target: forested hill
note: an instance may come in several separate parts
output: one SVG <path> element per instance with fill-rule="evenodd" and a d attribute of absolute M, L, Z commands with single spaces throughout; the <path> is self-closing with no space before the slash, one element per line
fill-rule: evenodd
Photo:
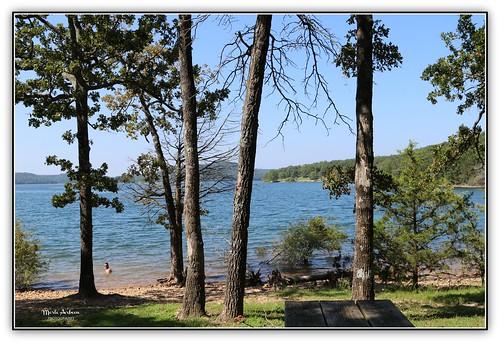
<path fill-rule="evenodd" d="M 283 168 L 271 170 L 261 178 L 265 181 L 271 182 L 288 181 L 319 181 L 329 168 L 334 165 L 346 166 L 353 166 L 355 162 L 354 158 L 343 160 L 323 161 L 309 164 L 290 166 Z M 454 165 L 450 166 L 446 172 L 446 176 L 449 181 L 456 185 L 479 186 L 484 186 L 485 180 L 484 169 L 479 161 L 475 157 L 475 152 L 471 148 Z M 374 164 L 381 170 L 393 175 L 397 175 L 401 164 L 401 155 L 375 156 Z M 430 162 L 432 158 L 432 149 L 437 145 L 431 145 L 422 148 L 416 149 L 423 159 Z M 483 143 L 485 137 L 483 133 L 481 137 Z"/>
<path fill-rule="evenodd" d="M 66 183 L 68 179 L 66 174 L 52 175 L 39 175 L 31 173 L 23 172 L 15 172 L 15 184 L 57 184 Z M 237 164 L 232 162 L 226 162 L 219 165 L 220 172 L 226 174 L 230 178 L 236 179 L 237 169 Z M 267 169 L 255 169 L 254 176 L 254 180 L 260 180 L 263 176 L 270 171 Z M 121 182 L 122 178 L 118 176 L 116 178 Z"/>
<path fill-rule="evenodd" d="M 18 184 L 56 184 L 63 183 L 67 182 L 68 178 L 67 178 L 66 174 L 52 175 L 39 175 L 31 173 L 23 172 L 16 172 L 15 175 L 15 183 Z"/>

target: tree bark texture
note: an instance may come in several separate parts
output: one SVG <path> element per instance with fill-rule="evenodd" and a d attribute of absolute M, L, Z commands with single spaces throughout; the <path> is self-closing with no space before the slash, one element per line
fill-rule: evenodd
<path fill-rule="evenodd" d="M 177 222 L 181 228 L 182 226 L 182 217 L 183 211 L 182 192 L 183 171 L 182 160 L 182 147 L 179 146 L 176 159 L 175 189 L 176 187 L 175 194 L 176 212 Z"/>
<path fill-rule="evenodd" d="M 418 289 L 419 287 L 419 271 L 418 266 L 416 266 L 413 271 L 412 276 L 412 285 L 413 289 Z"/>
<path fill-rule="evenodd" d="M 90 149 L 88 133 L 88 115 L 87 92 L 86 90 L 78 86 L 76 104 L 77 122 L 78 156 L 79 162 L 80 184 L 80 235 L 81 257 L 79 288 L 79 295 L 85 298 L 93 297 L 98 295 L 95 285 L 93 269 L 93 234 L 92 211 L 92 193 L 88 178 L 91 170 L 90 157 Z"/>
<path fill-rule="evenodd" d="M 91 172 L 90 153 L 90 148 L 88 132 L 88 118 L 89 114 L 88 101 L 88 91 L 85 86 L 80 67 L 78 66 L 69 72 L 72 74 L 72 85 L 74 89 L 75 99 L 75 108 L 77 120 L 77 138 L 78 144 L 79 178 L 80 216 L 80 251 L 81 255 L 80 262 L 79 295 L 84 298 L 90 298 L 98 295 L 95 285 L 93 269 L 93 234 L 92 211 L 92 192 L 89 177 Z M 79 40 L 79 24 L 76 16 L 68 16 L 68 20 L 71 42 L 71 51 L 73 60 L 79 61 L 80 55 L 78 40 Z"/>
<path fill-rule="evenodd" d="M 228 267 L 224 300 L 224 307 L 221 316 L 222 320 L 230 320 L 243 314 L 243 305 L 247 252 L 248 230 L 250 215 L 250 208 L 252 188 L 254 173 L 258 126 L 258 116 L 261 100 L 266 60 L 269 43 L 272 15 L 258 15 L 257 17 L 253 44 L 251 54 L 251 61 L 247 84 L 247 90 L 241 123 L 241 132 L 237 178 L 234 199 L 232 225 L 232 236 L 228 262 Z"/>
<path fill-rule="evenodd" d="M 357 73 L 356 108 L 357 129 L 356 150 L 355 183 L 356 195 L 355 199 L 356 227 L 353 267 L 352 300 L 374 300 L 373 246 L 373 180 L 372 176 L 373 166 L 373 122 L 372 107 L 373 73 L 372 51 L 373 47 L 372 37 L 373 19 L 371 15 L 356 15 L 357 27 L 357 49 L 356 53 Z"/>
<path fill-rule="evenodd" d="M 176 237 L 171 237 L 171 240 L 178 242 L 178 248 L 177 253 L 182 262 L 183 256 L 182 234 L 183 220 L 183 184 L 182 186 L 183 178 L 183 165 L 182 160 L 183 156 L 182 151 L 182 144 L 179 143 L 178 151 L 176 159 L 175 186 L 175 195 L 174 195 L 176 211 L 176 219 L 180 230 L 173 233 Z M 181 264 L 182 281 L 181 285 L 184 285 L 185 279 L 185 273 L 183 264 Z"/>
<path fill-rule="evenodd" d="M 170 280 L 179 285 L 184 282 L 183 271 L 182 238 L 182 227 L 180 222 L 178 222 L 176 207 L 174 200 L 169 174 L 168 165 L 164 156 L 159 135 L 154 123 L 154 119 L 147 105 L 141 96 L 141 101 L 146 118 L 146 120 L 152 139 L 161 173 L 167 212 L 169 224 L 170 242 Z"/>
<path fill-rule="evenodd" d="M 179 313 L 179 318 L 205 315 L 205 283 L 204 260 L 204 251 L 200 221 L 199 189 L 200 185 L 198 152 L 197 145 L 197 124 L 196 97 L 192 61 L 192 44 L 191 29 L 192 23 L 190 15 L 179 15 L 179 46 L 180 68 L 180 80 L 183 115 L 184 135 L 185 169 L 186 169 L 185 182 L 184 209 L 183 213 L 187 240 L 187 271 L 184 297 L 182 307 Z"/>

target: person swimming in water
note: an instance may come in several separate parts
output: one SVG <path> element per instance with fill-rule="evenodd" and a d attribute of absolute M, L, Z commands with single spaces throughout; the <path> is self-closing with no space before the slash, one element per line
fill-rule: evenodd
<path fill-rule="evenodd" d="M 112 269 L 110 267 L 108 262 L 106 262 L 104 267 L 105 271 L 106 274 L 110 274 L 112 273 Z"/>

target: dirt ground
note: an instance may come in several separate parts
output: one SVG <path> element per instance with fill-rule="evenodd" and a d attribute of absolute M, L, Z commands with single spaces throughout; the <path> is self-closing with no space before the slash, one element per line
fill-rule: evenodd
<path fill-rule="evenodd" d="M 76 290 L 41 290 L 15 291 L 15 303 L 16 311 L 39 311 L 45 308 L 66 308 L 77 309 L 92 306 L 93 309 L 103 308 L 139 305 L 145 303 L 163 303 L 182 302 L 182 298 L 184 293 L 184 288 L 159 283 L 151 285 L 121 288 L 99 289 L 102 296 L 94 299 L 86 300 L 79 299 L 76 295 Z M 222 301 L 224 288 L 224 283 L 206 283 L 206 301 Z M 246 296 L 251 297 L 263 297 L 265 293 L 269 293 L 271 289 L 263 286 L 246 288 Z M 265 299 L 270 299 L 266 295 Z"/>

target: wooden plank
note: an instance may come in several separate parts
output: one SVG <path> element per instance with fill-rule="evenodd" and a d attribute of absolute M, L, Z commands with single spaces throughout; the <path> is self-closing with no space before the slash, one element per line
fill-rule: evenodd
<path fill-rule="evenodd" d="M 285 301 L 285 327 L 325 327 L 326 325 L 320 305 L 319 301 Z"/>
<path fill-rule="evenodd" d="M 322 301 L 320 304 L 322 308 L 325 320 L 328 327 L 369 327 L 369 323 L 367 321 L 364 317 L 358 306 L 352 301 Z"/>
<path fill-rule="evenodd" d="M 373 301 L 357 301 L 357 304 L 364 316 L 371 326 L 376 327 L 415 327 L 390 300 L 375 300 Z"/>

